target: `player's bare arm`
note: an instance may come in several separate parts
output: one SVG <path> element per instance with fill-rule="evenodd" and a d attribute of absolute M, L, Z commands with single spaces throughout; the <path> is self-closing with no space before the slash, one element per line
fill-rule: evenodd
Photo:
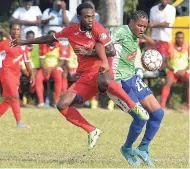
<path fill-rule="evenodd" d="M 26 65 L 27 70 L 29 73 L 31 86 L 34 86 L 35 84 L 35 78 L 33 70 L 30 62 L 25 62 L 25 67 Z"/>
<path fill-rule="evenodd" d="M 25 40 L 15 39 L 11 41 L 9 45 L 11 46 L 9 47 L 14 47 L 20 45 L 35 44 L 50 44 L 56 41 L 57 41 L 53 35 L 44 35 L 46 36 L 42 36 L 34 39 L 29 40 Z"/>
<path fill-rule="evenodd" d="M 91 57 L 97 56 L 97 53 L 95 49 L 94 50 L 90 50 L 85 48 L 81 46 L 76 46 L 78 47 L 74 48 L 74 52 L 77 54 L 78 54 L 89 56 L 93 56 Z M 115 56 L 116 53 L 113 43 L 111 43 L 106 46 L 105 47 L 105 52 L 107 57 L 111 57 Z"/>

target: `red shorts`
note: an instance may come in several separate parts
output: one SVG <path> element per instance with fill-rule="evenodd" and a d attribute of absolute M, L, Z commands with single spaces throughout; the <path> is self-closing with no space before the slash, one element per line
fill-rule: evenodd
<path fill-rule="evenodd" d="M 3 94 L 3 96 L 11 98 L 11 97 L 18 96 L 19 93 L 18 92 L 19 87 L 20 83 L 20 81 L 19 77 L 15 76 L 11 71 L 3 70 L 1 70 L 0 73 L 0 78 L 2 86 L 3 92 L 2 96 Z"/>
<path fill-rule="evenodd" d="M 80 78 L 66 91 L 70 91 L 73 92 L 82 97 L 83 101 L 84 102 L 85 102 L 95 96 L 99 93 L 98 86 L 98 74 L 99 74 L 98 70 L 96 71 L 86 73 L 82 73 L 80 76 Z"/>
<path fill-rule="evenodd" d="M 169 71 L 167 74 L 167 77 L 173 80 L 174 83 L 177 83 L 179 79 L 181 82 L 185 82 L 188 77 L 189 76 L 187 72 L 184 73 L 184 75 L 178 78 L 173 71 Z"/>

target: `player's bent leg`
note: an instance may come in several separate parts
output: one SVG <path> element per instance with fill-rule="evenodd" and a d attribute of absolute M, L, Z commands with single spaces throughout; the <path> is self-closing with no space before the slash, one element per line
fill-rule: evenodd
<path fill-rule="evenodd" d="M 57 107 L 59 111 L 60 111 L 62 115 L 64 115 L 67 120 L 73 124 L 83 129 L 89 134 L 88 137 L 88 149 L 91 150 L 95 145 L 101 133 L 101 131 L 100 130 L 96 128 L 84 119 L 77 109 L 71 106 L 73 104 L 78 103 L 82 103 L 83 101 L 81 97 L 75 93 L 70 91 L 66 91 L 61 98 L 57 104 Z"/>
<path fill-rule="evenodd" d="M 131 100 L 132 99 L 128 96 L 127 92 L 122 89 L 121 85 L 119 85 L 116 81 L 112 80 L 112 77 L 110 73 L 109 72 L 105 72 L 107 73 L 101 74 L 98 77 L 98 85 L 100 92 L 104 92 L 106 91 L 112 95 L 117 97 L 125 102 L 129 108 L 129 111 L 133 111 L 134 112 L 143 120 L 147 120 L 149 119 L 149 115 L 148 114 L 139 104 L 135 104 L 135 102 Z"/>
<path fill-rule="evenodd" d="M 140 101 L 144 108 L 145 107 L 150 113 L 150 118 L 147 122 L 146 126 L 146 130 L 143 138 L 139 146 L 138 147 L 134 152 L 141 158 L 142 158 L 145 163 L 150 166 L 154 166 L 154 162 L 153 164 L 151 157 L 150 159 L 148 148 L 150 143 L 156 134 L 160 127 L 160 125 L 164 115 L 164 112 L 160 105 L 156 99 L 153 94 L 150 94 L 142 100 Z"/>

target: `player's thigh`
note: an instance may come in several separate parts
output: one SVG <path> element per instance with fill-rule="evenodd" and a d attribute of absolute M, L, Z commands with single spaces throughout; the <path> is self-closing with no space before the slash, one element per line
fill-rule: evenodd
<path fill-rule="evenodd" d="M 36 73 L 36 78 L 35 76 L 36 83 L 41 82 L 45 80 L 44 74 L 42 69 L 39 69 Z"/>
<path fill-rule="evenodd" d="M 62 75 L 63 71 L 62 68 L 58 67 L 58 68 L 53 69 L 51 73 L 51 78 L 52 76 L 54 80 L 57 81 L 62 81 Z"/>
<path fill-rule="evenodd" d="M 155 111 L 161 108 L 160 104 L 159 103 L 153 94 L 150 94 L 148 95 L 143 99 L 140 101 L 141 105 L 150 113 Z"/>
<path fill-rule="evenodd" d="M 135 92 L 135 95 L 138 99 L 140 101 L 147 97 L 148 95 L 152 94 L 152 92 L 147 85 L 148 84 L 145 84 L 142 80 L 142 79 L 135 75 L 134 77 L 133 75 L 133 80 L 131 85 L 131 89 L 132 87 L 134 94 Z"/>
<path fill-rule="evenodd" d="M 170 86 L 171 86 L 175 83 L 177 83 L 178 79 L 175 75 L 173 71 L 168 71 L 167 74 L 166 84 Z"/>
<path fill-rule="evenodd" d="M 10 73 L 5 76 L 7 77 L 3 77 L 1 81 L 2 85 L 3 94 L 2 95 L 9 98 L 16 97 L 20 94 L 18 93 L 19 85 L 19 78 L 18 78 L 11 73 Z"/>
<path fill-rule="evenodd" d="M 85 102 L 98 94 L 98 89 L 96 85 L 91 85 L 80 82 L 76 81 L 78 82 L 76 82 L 66 91 L 69 91 L 75 93 L 77 95 L 78 99 L 74 99 L 76 100 L 76 103 L 81 104 Z"/>

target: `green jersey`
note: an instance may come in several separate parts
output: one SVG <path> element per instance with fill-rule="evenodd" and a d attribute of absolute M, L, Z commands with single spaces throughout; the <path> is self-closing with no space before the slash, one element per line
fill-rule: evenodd
<path fill-rule="evenodd" d="M 131 78 L 131 77 L 135 75 L 135 68 L 134 63 L 137 52 L 138 44 L 138 38 L 135 36 L 133 34 L 127 25 L 122 25 L 112 30 L 111 33 L 112 43 L 113 41 L 116 51 L 116 56 L 114 56 L 112 63 L 112 69 L 114 73 L 115 79 L 117 81 L 123 80 L 127 80 Z"/>

